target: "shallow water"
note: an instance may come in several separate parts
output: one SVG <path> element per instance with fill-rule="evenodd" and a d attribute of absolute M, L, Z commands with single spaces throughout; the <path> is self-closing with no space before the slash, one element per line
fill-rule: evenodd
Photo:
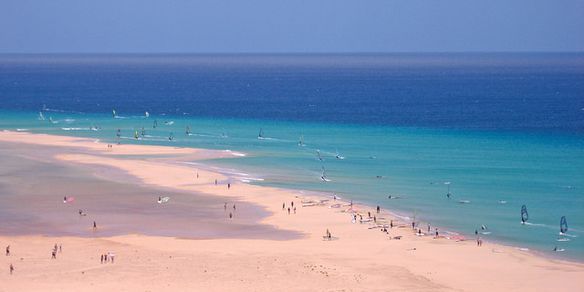
<path fill-rule="evenodd" d="M 81 236 L 110 236 L 128 234 L 137 234 L 191 238 L 261 238 L 282 239 L 293 238 L 296 233 L 277 230 L 257 223 L 267 213 L 257 206 L 242 202 L 234 202 L 226 198 L 141 186 L 139 180 L 121 171 L 113 168 L 93 166 L 82 166 L 58 162 L 51 158 L 56 151 L 50 147 L 34 146 L 1 142 L 0 147 L 0 197 L 3 202 L 0 206 L 0 233 L 14 235 Z M 234 220 L 229 220 L 223 208 L 223 202 L 235 203 L 239 206 Z M 157 203 L 158 196 L 169 196 L 172 200 L 162 205 Z M 62 199 L 66 196 L 74 201 L 65 204 Z M 98 226 L 97 231 L 93 231 L 92 226 L 94 220 Z M 88 215 L 82 217 L 78 213 L 79 208 Z"/>

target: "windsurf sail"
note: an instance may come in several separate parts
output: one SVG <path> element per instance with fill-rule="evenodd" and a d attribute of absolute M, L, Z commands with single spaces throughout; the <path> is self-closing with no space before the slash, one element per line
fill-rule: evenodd
<path fill-rule="evenodd" d="M 134 138 L 137 139 L 139 138 L 138 131 L 136 130 L 134 134 Z"/>
<path fill-rule="evenodd" d="M 263 130 L 261 127 L 260 130 L 258 134 L 258 139 L 263 139 L 264 137 L 265 139 Z"/>
<path fill-rule="evenodd" d="M 568 226 L 567 221 L 565 216 L 562 216 L 560 222 L 560 233 L 565 234 L 568 230 Z"/>
<path fill-rule="evenodd" d="M 304 143 L 304 138 L 302 134 L 299 138 L 298 146 L 302 146 L 306 145 Z"/>
<path fill-rule="evenodd" d="M 191 135 L 192 133 L 191 128 L 188 124 L 186 127 L 185 133 L 187 134 L 185 135 Z"/>
<path fill-rule="evenodd" d="M 117 117 L 117 114 L 115 109 L 112 109 L 112 117 L 115 118 Z"/>
<path fill-rule="evenodd" d="M 143 138 L 146 134 L 145 129 L 143 126 L 141 129 L 141 135 Z"/>
<path fill-rule="evenodd" d="M 320 150 L 316 150 L 317 156 L 317 158 L 321 161 L 323 161 L 323 159 L 320 153 Z"/>
<path fill-rule="evenodd" d="M 146 111 L 145 114 L 145 118 L 149 118 L 150 115 L 148 111 Z"/>
<path fill-rule="evenodd" d="M 39 112 L 39 116 L 38 119 L 42 121 L 46 120 L 45 119 L 45 118 L 42 112 Z"/>
<path fill-rule="evenodd" d="M 172 141 L 174 138 L 174 134 L 171 132 L 168 138 L 169 141 Z"/>
<path fill-rule="evenodd" d="M 153 124 L 153 128 L 155 128 L 159 125 L 158 124 L 157 120 L 154 120 Z"/>
<path fill-rule="evenodd" d="M 321 179 L 322 180 L 326 182 L 327 181 L 329 181 L 326 175 L 326 171 L 324 167 L 325 166 L 322 166 L 322 170 Z"/>
<path fill-rule="evenodd" d="M 524 223 L 528 221 L 529 217 L 527 210 L 526 205 L 522 205 L 521 212 L 521 219 L 522 223 Z"/>

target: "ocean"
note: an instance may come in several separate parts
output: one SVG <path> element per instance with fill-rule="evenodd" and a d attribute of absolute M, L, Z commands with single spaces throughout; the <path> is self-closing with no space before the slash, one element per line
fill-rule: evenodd
<path fill-rule="evenodd" d="M 485 239 L 572 260 L 584 261 L 584 54 L 500 54 L 283 55 L 0 55 L 0 129 L 96 138 L 117 143 L 116 132 L 120 128 L 121 143 L 151 144 L 219 149 L 243 152 L 246 156 L 203 162 L 240 180 L 256 184 L 319 192 L 388 209 L 400 216 L 432 225 L 473 238 L 477 229 Z M 569 227 L 567 241 L 558 241 L 561 216 L 566 216 Z M 521 225 L 521 206 L 525 204 L 529 212 L 529 224 Z M 565 252 L 551 252 L 556 246 Z M 137 131 L 141 139 L 133 139 Z"/>

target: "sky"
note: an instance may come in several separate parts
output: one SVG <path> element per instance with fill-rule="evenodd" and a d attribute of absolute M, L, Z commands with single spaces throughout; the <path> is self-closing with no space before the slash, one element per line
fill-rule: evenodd
<path fill-rule="evenodd" d="M 101 0 L 97 1 L 73 0 L 0 0 L 0 53 L 375 53 L 398 52 L 539 52 L 584 51 L 584 0 L 317 0 L 190 0 Z"/>

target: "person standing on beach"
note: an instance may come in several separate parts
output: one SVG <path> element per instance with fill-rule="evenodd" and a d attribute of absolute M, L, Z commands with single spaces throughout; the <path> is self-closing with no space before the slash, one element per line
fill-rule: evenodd
<path fill-rule="evenodd" d="M 282 210 L 285 210 L 285 201 L 282 206 Z"/>
<path fill-rule="evenodd" d="M 234 212 L 236 209 L 236 205 L 234 203 L 233 208 Z"/>
<path fill-rule="evenodd" d="M 9 271 L 10 269 L 10 275 L 12 275 L 14 270 L 15 270 L 13 264 L 10 264 Z"/>
<path fill-rule="evenodd" d="M 218 181 L 217 183 L 217 179 L 216 178 L 214 184 L 217 185 Z"/>
<path fill-rule="evenodd" d="M 291 207 L 294 207 L 294 201 L 291 201 Z"/>
<path fill-rule="evenodd" d="M 51 259 L 56 259 L 56 251 L 52 251 L 51 255 Z"/>
<path fill-rule="evenodd" d="M 97 228 L 96 221 L 93 221 L 93 230 L 95 231 Z"/>
<path fill-rule="evenodd" d="M 225 212 L 227 208 L 227 204 L 225 201 L 224 206 L 224 210 Z"/>
<path fill-rule="evenodd" d="M 103 264 L 104 260 L 104 256 L 102 253 L 101 257 L 100 261 L 101 259 L 101 264 Z"/>
<path fill-rule="evenodd" d="M 10 254 L 10 246 L 9 244 L 6 248 L 6 254 L 4 255 L 9 256 Z"/>
<path fill-rule="evenodd" d="M 288 211 L 288 215 L 290 215 L 290 210 L 291 212 L 290 207 L 288 207 L 287 210 Z"/>
<path fill-rule="evenodd" d="M 293 208 L 294 214 L 296 214 L 296 207 Z"/>
<path fill-rule="evenodd" d="M 228 190 L 230 189 L 230 184 L 229 182 L 227 186 Z"/>
<path fill-rule="evenodd" d="M 439 236 L 438 228 L 436 228 L 435 231 L 435 237 L 438 238 Z"/>
<path fill-rule="evenodd" d="M 229 214 L 229 218 L 232 219 L 233 215 L 231 211 Z"/>

